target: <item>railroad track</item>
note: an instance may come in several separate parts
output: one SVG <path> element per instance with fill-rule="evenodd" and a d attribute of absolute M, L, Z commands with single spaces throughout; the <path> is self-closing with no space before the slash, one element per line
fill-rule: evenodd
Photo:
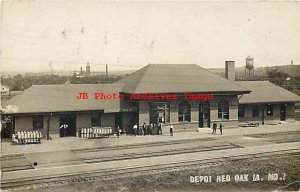
<path fill-rule="evenodd" d="M 293 131 L 289 132 L 280 132 L 272 133 L 260 134 L 246 135 L 250 137 L 261 138 L 265 139 L 270 142 L 277 143 L 284 143 L 299 142 L 300 140 L 300 132 L 298 131 Z"/>
<path fill-rule="evenodd" d="M 287 143 L 296 142 L 300 142 L 300 137 L 298 138 L 292 138 L 278 139 L 271 139 L 270 141 L 274 143 Z"/>
<path fill-rule="evenodd" d="M 1 171 L 4 172 L 20 170 L 33 169 L 33 168 L 31 164 L 26 158 L 23 154 L 17 154 L 13 155 L 1 155 L 0 161 L 1 163 Z"/>
<path fill-rule="evenodd" d="M 277 136 L 281 136 L 294 135 L 299 135 L 300 133 L 300 131 L 291 131 L 287 132 L 279 132 L 271 133 L 255 134 L 249 134 L 244 136 L 259 138 L 264 138 Z"/>
<path fill-rule="evenodd" d="M 24 155 L 22 154 L 11 154 L 13 155 L 9 154 L 11 155 L 1 155 L 0 160 L 2 161 L 16 159 L 23 159 L 24 157 Z"/>
<path fill-rule="evenodd" d="M 96 152 L 107 151 L 124 149 L 139 148 L 148 147 L 152 147 L 166 145 L 182 144 L 187 143 L 200 142 L 213 141 L 216 139 L 209 137 L 205 137 L 207 138 L 186 139 L 183 140 L 167 141 L 152 142 L 146 143 L 139 143 L 127 145 L 122 145 L 108 146 L 92 148 L 86 148 L 76 149 L 70 150 L 73 152 L 78 153 L 85 152 L 83 153 L 92 152 Z M 288 132 L 278 132 L 274 133 L 258 134 L 253 134 L 245 135 L 245 136 L 258 138 L 262 138 L 275 136 L 284 135 L 289 135 L 300 134 L 300 131 L 292 131 Z M 141 138 L 144 136 L 136 136 Z"/>
<path fill-rule="evenodd" d="M 140 143 L 128 145 L 124 146 L 124 145 L 109 146 L 93 148 L 86 148 L 71 150 L 73 152 L 78 154 L 81 153 L 87 153 L 107 151 L 118 150 L 123 150 L 137 148 L 151 147 L 171 145 L 178 144 L 197 143 L 201 142 L 214 141 L 214 139 L 208 137 L 206 138 L 189 139 L 170 141 L 165 141 L 145 143 Z M 26 158 L 23 154 L 16 154 L 12 155 L 3 155 L 0 157 L 1 165 L 1 171 L 4 172 L 24 170 L 30 169 L 34 169 L 32 165 Z M 95 163 L 108 161 L 117 160 L 139 158 L 143 158 L 143 154 L 126 154 L 126 155 L 115 157 L 117 158 L 111 157 L 106 157 L 101 160 L 98 158 L 91 158 L 89 159 L 85 158 L 81 158 L 82 161 L 86 163 Z M 175 149 L 174 152 L 169 153 L 180 154 Z M 223 149 L 228 149 L 229 148 L 226 144 Z M 47 163 L 50 164 L 54 164 L 58 162 Z M 155 156 L 159 156 L 157 153 Z M 214 150 L 219 150 L 217 149 L 211 149 Z M 15 163 L 12 162 L 15 161 Z M 159 154 L 162 155 L 164 154 Z"/>
<path fill-rule="evenodd" d="M 88 148 L 74 149 L 70 151 L 77 153 L 84 152 L 84 153 L 91 152 L 96 152 L 107 151 L 124 149 L 139 148 L 147 147 L 151 147 L 167 145 L 181 144 L 197 142 L 214 141 L 215 139 L 208 137 L 204 138 L 190 139 L 188 139 L 169 141 L 150 142 L 148 143 L 139 143 L 127 145 L 123 145 L 107 146 L 92 148 Z M 142 138 L 144 136 L 138 136 Z"/>
<path fill-rule="evenodd" d="M 145 153 L 146 152 L 127 153 L 118 155 L 110 156 L 99 157 L 85 158 L 81 158 L 82 161 L 86 163 L 97 163 L 109 161 L 126 160 L 131 159 L 144 158 L 151 157 L 164 156 L 171 155 L 184 154 L 200 152 L 208 151 L 221 150 L 237 148 L 243 148 L 240 146 L 229 143 L 227 144 L 222 144 L 211 146 L 202 146 L 192 147 L 177 149 L 172 149 L 160 151 L 149 152 Z"/>
<path fill-rule="evenodd" d="M 291 150 L 285 150 L 252 154 L 244 155 L 240 155 L 227 157 L 206 159 L 199 160 L 195 160 L 183 162 L 176 162 L 165 164 L 160 164 L 148 166 L 137 166 L 120 168 L 108 169 L 101 169 L 91 172 L 81 172 L 69 174 L 61 175 L 53 175 L 49 176 L 33 177 L 35 176 L 19 179 L 14 179 L 1 181 L 1 185 L 2 189 L 18 188 L 31 187 L 37 187 L 59 185 L 84 182 L 103 180 L 107 180 L 114 179 L 122 177 L 131 177 L 141 175 L 148 175 L 161 173 L 166 172 L 177 171 L 189 169 L 199 169 L 207 167 L 225 165 L 233 162 L 242 161 L 251 161 L 269 159 L 273 159 L 287 157 L 296 157 L 300 156 L 300 149 L 293 149 Z"/>

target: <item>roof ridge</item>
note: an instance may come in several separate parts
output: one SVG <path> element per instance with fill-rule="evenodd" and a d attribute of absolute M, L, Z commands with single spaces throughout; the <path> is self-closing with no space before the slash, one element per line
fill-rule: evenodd
<path fill-rule="evenodd" d="M 93 86 L 98 85 L 104 85 L 106 86 L 113 85 L 124 84 L 121 82 L 117 82 L 113 83 L 109 83 L 101 84 L 103 83 L 95 84 L 49 84 L 37 85 L 33 85 L 30 87 L 28 89 L 32 87 L 39 87 L 54 86 L 90 86 L 95 85 Z"/>
<path fill-rule="evenodd" d="M 150 65 L 151 64 L 146 65 L 145 67 L 143 67 L 140 69 L 130 74 L 126 77 L 123 78 L 116 82 L 119 83 L 124 83 L 124 87 L 122 88 L 126 87 L 126 84 L 129 84 L 125 82 L 128 80 L 129 80 L 129 81 L 136 76 L 138 77 L 138 81 L 131 82 L 130 84 L 135 84 L 135 89 L 138 85 L 140 81 L 141 83 L 141 80 L 145 74 L 145 73 L 149 67 Z M 131 90 L 134 91 L 136 90 Z"/>
<path fill-rule="evenodd" d="M 146 66 L 153 65 L 198 65 L 195 63 L 150 63 Z"/>
<path fill-rule="evenodd" d="M 202 90 L 206 89 L 208 91 L 213 88 L 207 88 L 206 83 L 200 83 L 196 81 L 204 82 L 205 79 L 213 80 L 214 84 L 212 87 L 216 87 L 216 89 L 221 90 L 226 90 L 229 88 L 224 88 L 223 84 L 225 83 L 227 87 L 232 87 L 233 90 L 242 91 L 251 91 L 246 89 L 236 82 L 230 81 L 196 64 L 149 64 L 144 67 L 124 78 L 117 82 L 124 82 L 125 85 L 123 89 L 124 92 L 143 92 L 153 90 L 162 92 L 169 90 L 177 91 L 186 89 L 187 90 Z M 181 83 L 183 85 L 177 85 Z"/>
<path fill-rule="evenodd" d="M 138 87 L 142 80 L 145 76 L 146 72 L 147 74 L 148 68 L 149 68 L 151 64 L 149 64 L 143 68 L 141 69 L 145 69 L 140 71 L 144 72 L 139 76 L 139 80 L 136 82 L 138 82 L 135 87 L 136 89 Z M 134 90 L 133 90 L 134 92 L 136 91 Z"/>
<path fill-rule="evenodd" d="M 236 81 L 231 81 L 227 79 L 226 78 L 221 76 L 217 74 L 212 72 L 209 70 L 198 65 L 195 65 L 202 69 L 211 74 L 212 75 L 219 77 L 219 78 L 227 80 L 227 81 L 232 83 L 243 88 L 246 88 L 242 86 Z"/>
<path fill-rule="evenodd" d="M 238 82 L 269 82 L 272 83 L 270 81 L 266 80 L 257 80 L 251 81 L 253 80 L 249 80 L 245 81 L 235 81 Z"/>

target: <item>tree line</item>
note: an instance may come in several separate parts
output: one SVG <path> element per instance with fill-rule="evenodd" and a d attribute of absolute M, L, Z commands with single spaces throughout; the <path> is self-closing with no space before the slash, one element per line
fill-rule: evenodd
<path fill-rule="evenodd" d="M 11 91 L 22 91 L 34 85 L 60 84 L 102 84 L 113 83 L 128 75 L 109 75 L 107 76 L 104 74 L 92 76 L 83 76 L 79 77 L 75 75 L 67 76 L 51 74 L 41 75 L 24 75 L 18 74 L 18 75 L 6 77 L 1 77 L 1 84 L 9 86 Z M 288 90 L 300 95 L 300 76 L 292 76 L 285 72 L 278 70 L 280 69 L 274 68 L 276 69 L 267 69 L 267 75 L 259 78 L 262 80 L 267 80 Z"/>
<path fill-rule="evenodd" d="M 58 84 L 102 84 L 113 83 L 124 77 L 126 75 L 107 75 L 109 76 L 104 75 L 88 76 L 78 77 L 73 75 L 73 76 L 54 75 L 50 74 L 42 75 L 25 75 L 17 74 L 19 75 L 5 77 L 1 77 L 1 84 L 9 87 L 11 92 L 12 91 L 22 91 L 26 89 L 27 89 L 33 85 L 37 85 Z"/>
<path fill-rule="evenodd" d="M 296 94 L 300 95 L 300 76 L 292 76 L 285 72 L 279 70 L 275 68 L 271 70 L 267 69 L 267 75 L 266 80 L 267 80 L 290 91 Z"/>

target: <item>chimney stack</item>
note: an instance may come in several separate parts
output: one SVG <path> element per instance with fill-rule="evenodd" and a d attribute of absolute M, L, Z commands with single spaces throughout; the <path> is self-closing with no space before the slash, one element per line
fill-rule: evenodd
<path fill-rule="evenodd" d="M 235 81 L 235 61 L 226 61 L 225 64 L 225 78 L 231 81 Z"/>
<path fill-rule="evenodd" d="M 106 77 L 108 77 L 108 65 L 106 65 Z"/>

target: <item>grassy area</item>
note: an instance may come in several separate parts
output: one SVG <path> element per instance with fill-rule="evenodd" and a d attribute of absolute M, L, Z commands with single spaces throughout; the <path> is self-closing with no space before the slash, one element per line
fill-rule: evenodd
<path fill-rule="evenodd" d="M 273 191 L 278 190 L 282 187 L 289 185 L 283 190 L 294 191 L 299 190 L 300 184 L 299 185 L 300 175 L 300 159 L 298 155 L 293 157 L 288 157 L 249 162 L 245 160 L 228 164 L 224 166 L 208 167 L 209 168 L 199 169 L 187 170 L 143 176 L 122 178 L 106 181 L 98 181 L 65 185 L 33 189 L 27 190 L 32 192 L 43 191 L 53 191 L 57 192 L 66 191 L 130 191 L 138 192 L 155 191 Z M 190 175 L 209 175 L 213 178 L 211 183 L 190 183 Z M 267 178 L 268 173 L 278 173 L 281 177 L 284 172 L 286 176 L 285 181 L 268 181 Z M 231 175 L 231 182 L 216 183 L 214 178 L 218 175 L 224 175 Z M 245 182 L 235 182 L 234 175 L 249 174 L 249 181 Z M 252 181 L 252 174 L 258 174 L 264 178 L 264 181 Z"/>

